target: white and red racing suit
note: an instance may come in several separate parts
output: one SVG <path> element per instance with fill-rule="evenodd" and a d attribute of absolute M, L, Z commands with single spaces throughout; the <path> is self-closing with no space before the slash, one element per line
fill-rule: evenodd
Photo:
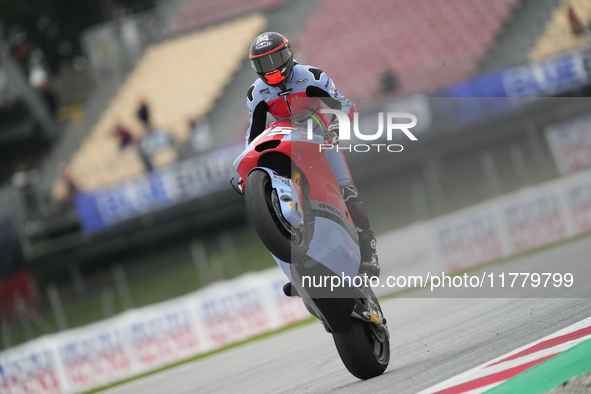
<path fill-rule="evenodd" d="M 288 79 L 284 89 L 267 85 L 261 79 L 257 79 L 250 87 L 247 94 L 247 100 L 250 118 L 250 124 L 246 136 L 247 145 L 265 129 L 267 121 L 267 113 L 271 114 L 276 120 L 292 120 L 304 125 L 313 112 L 322 108 L 321 100 L 325 108 L 337 109 L 349 114 L 349 118 L 353 119 L 354 107 L 350 101 L 339 93 L 333 81 L 320 69 L 295 63 L 292 74 Z M 335 149 L 327 149 L 325 153 L 333 174 L 341 186 L 352 183 L 351 176 L 342 151 Z M 322 135 L 325 131 L 314 122 L 314 133 Z M 321 115 L 327 125 L 331 120 L 327 115 Z M 303 100 L 307 97 L 311 100 Z M 312 111 L 303 107 L 311 108 Z"/>
<path fill-rule="evenodd" d="M 247 145 L 265 130 L 267 123 L 267 112 L 277 120 L 283 119 L 305 124 L 312 114 L 318 115 L 320 108 L 326 108 L 337 109 L 347 114 L 352 121 L 355 108 L 351 101 L 340 94 L 332 80 L 321 70 L 312 66 L 302 65 L 294 62 L 293 71 L 284 88 L 268 86 L 259 78 L 248 88 L 247 99 L 250 118 L 250 124 L 246 136 Z M 342 195 L 356 227 L 359 235 L 361 258 L 362 263 L 374 261 L 377 266 L 377 257 L 372 259 L 375 254 L 375 240 L 366 210 L 353 183 L 344 155 L 340 149 L 326 149 L 325 153 L 332 172 L 341 187 Z M 315 134 L 323 134 L 326 130 L 313 121 Z M 291 280 L 287 263 L 277 260 Z M 326 125 L 332 121 L 328 116 L 321 114 Z"/>

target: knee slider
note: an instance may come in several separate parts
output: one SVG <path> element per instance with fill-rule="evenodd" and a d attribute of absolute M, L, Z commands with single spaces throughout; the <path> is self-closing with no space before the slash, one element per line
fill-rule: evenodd
<path fill-rule="evenodd" d="M 363 231 L 358 233 L 360 244 L 371 244 L 371 242 L 375 240 L 374 239 L 375 235 L 373 231 L 368 229 L 368 230 Z"/>
<path fill-rule="evenodd" d="M 357 189 L 351 182 L 347 182 L 340 185 L 343 198 L 350 213 L 353 221 L 359 232 L 369 230 L 370 226 L 367 211 L 359 196 Z"/>

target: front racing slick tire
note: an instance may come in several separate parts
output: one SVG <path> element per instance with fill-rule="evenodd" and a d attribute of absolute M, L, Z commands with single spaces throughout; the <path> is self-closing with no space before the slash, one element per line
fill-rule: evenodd
<path fill-rule="evenodd" d="M 273 189 L 271 181 L 267 172 L 262 170 L 254 170 L 248 175 L 245 186 L 245 203 L 249 217 L 263 243 L 273 255 L 285 262 L 289 263 L 301 261 L 305 255 L 309 245 L 310 237 L 303 223 L 298 230 L 292 228 L 282 215 L 277 196 L 277 192 Z"/>

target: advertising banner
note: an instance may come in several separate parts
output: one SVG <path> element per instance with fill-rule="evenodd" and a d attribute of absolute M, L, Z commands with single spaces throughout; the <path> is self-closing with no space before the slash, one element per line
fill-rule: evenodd
<path fill-rule="evenodd" d="M 104 324 L 99 326 L 91 326 L 86 329 L 75 330 L 67 335 L 60 335 L 57 340 L 58 355 L 63 367 L 67 384 L 73 391 L 82 391 L 112 381 L 125 378 L 133 372 L 131 361 L 120 332 L 114 324 Z"/>
<path fill-rule="evenodd" d="M 141 177 L 125 183 L 113 188 L 89 193 L 82 193 L 77 196 L 75 204 L 83 229 L 88 232 L 93 233 L 101 231 L 127 219 L 192 199 L 203 197 L 222 190 L 230 188 L 229 179 L 236 174 L 231 164 L 243 149 L 242 143 L 219 149 L 204 155 L 177 163 L 158 172 Z"/>
<path fill-rule="evenodd" d="M 205 290 L 197 300 L 196 306 L 199 321 L 203 328 L 207 339 L 211 341 L 217 347 L 241 340 L 270 330 L 271 324 L 269 313 L 263 298 L 259 279 L 254 279 L 247 282 L 237 282 L 230 288 Z"/>
<path fill-rule="evenodd" d="M 58 394 L 64 392 L 65 386 L 60 376 L 59 371 L 58 360 L 53 350 L 51 341 L 42 340 L 38 340 L 18 349 L 13 349 L 0 355 L 0 392 L 3 394 L 20 394 L 24 393 L 47 394 Z"/>
<path fill-rule="evenodd" d="M 591 231 L 591 178 L 588 173 L 584 173 L 576 177 L 564 185 L 564 198 L 568 217 L 569 217 L 573 227 L 573 235 L 579 235 Z"/>
<path fill-rule="evenodd" d="M 441 269 L 446 272 L 452 272 L 472 267 L 484 262 L 496 260 L 504 257 L 503 243 L 501 229 L 495 214 L 494 204 L 480 204 L 475 208 L 461 211 L 434 221 L 432 229 L 441 264 Z"/>
<path fill-rule="evenodd" d="M 284 326 L 301 320 L 310 316 L 301 299 L 286 297 L 283 291 L 283 287 L 288 280 L 282 270 L 269 270 L 258 276 L 261 283 L 262 297 L 266 305 L 266 309 L 273 312 L 269 315 L 270 325 L 271 329 L 277 329 Z"/>
<path fill-rule="evenodd" d="M 589 82 L 590 70 L 586 66 L 586 59 L 590 56 L 588 48 L 587 50 L 573 52 L 562 56 L 543 61 L 509 69 L 502 73 L 502 79 L 505 92 L 508 97 L 544 97 L 551 96 L 574 89 L 582 87 Z"/>
<path fill-rule="evenodd" d="M 500 204 L 500 214 L 503 231 L 509 242 L 510 254 L 516 254 L 567 238 L 567 224 L 559 192 L 553 190 L 545 191 L 537 190 L 525 191 L 504 199 Z"/>
<path fill-rule="evenodd" d="M 546 60 L 485 74 L 469 80 L 455 84 L 445 90 L 441 96 L 458 97 L 545 97 L 552 96 L 585 86 L 591 81 L 591 48 L 586 48 Z"/>
<path fill-rule="evenodd" d="M 202 338 L 199 336 L 195 316 L 191 309 L 191 303 L 184 299 L 156 305 L 147 309 L 130 314 L 125 318 L 123 323 L 122 334 L 129 345 L 129 350 L 132 360 L 140 371 L 150 370 L 175 361 L 203 352 L 205 348 Z"/>
<path fill-rule="evenodd" d="M 546 138 L 549 145 L 556 164 L 561 174 L 565 175 L 574 172 L 591 167 L 591 113 L 583 116 L 565 121 L 549 126 L 546 130 Z"/>

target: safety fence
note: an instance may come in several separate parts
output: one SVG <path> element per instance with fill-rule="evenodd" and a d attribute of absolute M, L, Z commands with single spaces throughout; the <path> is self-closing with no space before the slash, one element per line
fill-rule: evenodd
<path fill-rule="evenodd" d="M 183 297 L 144 308 L 135 309 L 95 324 L 40 338 L 18 347 L 10 349 L 0 355 L 0 391 L 7 394 L 20 393 L 55 394 L 80 392 L 149 371 L 167 364 L 218 348 L 286 325 L 300 320 L 308 315 L 300 300 L 285 297 L 281 289 L 285 281 L 281 271 L 273 269 L 255 274 L 250 274 L 231 281 L 222 282 Z"/>

